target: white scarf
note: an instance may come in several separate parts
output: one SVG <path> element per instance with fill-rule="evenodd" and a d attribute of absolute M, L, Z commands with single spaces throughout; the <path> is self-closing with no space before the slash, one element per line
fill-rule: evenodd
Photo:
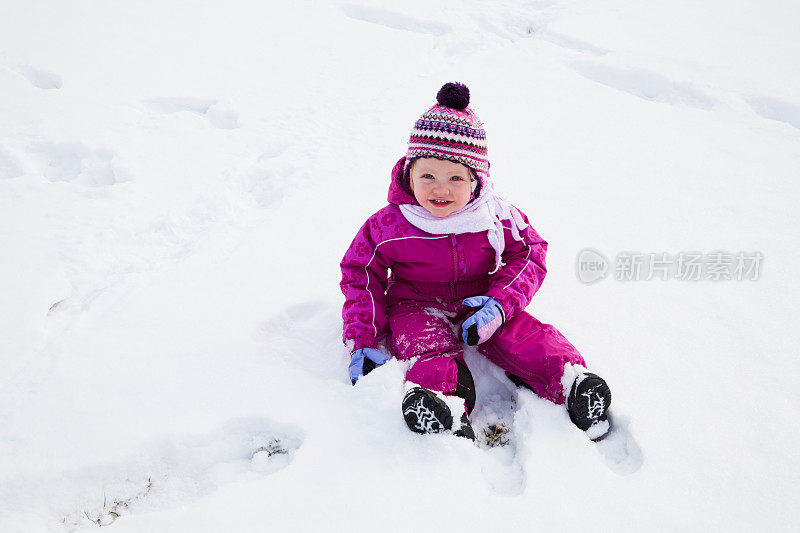
<path fill-rule="evenodd" d="M 451 234 L 474 233 L 486 231 L 488 239 L 495 252 L 495 268 L 488 274 L 493 274 L 506 264 L 502 262 L 502 255 L 505 246 L 504 229 L 502 221 L 507 220 L 511 222 L 510 229 L 515 240 L 524 241 L 519 232 L 528 226 L 521 214 L 514 206 L 494 193 L 492 182 L 486 178 L 479 197 L 471 202 L 461 209 L 445 217 L 436 217 L 422 206 L 407 204 L 403 204 L 399 206 L 402 213 L 409 223 L 422 230 L 434 234 Z"/>

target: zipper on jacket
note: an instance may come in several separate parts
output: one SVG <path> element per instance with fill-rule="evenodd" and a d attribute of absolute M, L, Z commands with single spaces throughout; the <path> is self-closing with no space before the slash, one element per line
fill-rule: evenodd
<path fill-rule="evenodd" d="M 456 281 L 458 278 L 458 266 L 457 251 L 456 247 L 457 245 L 457 241 L 455 235 L 451 233 L 451 254 L 453 270 L 453 280 L 450 285 L 451 293 L 451 300 L 456 300 Z"/>

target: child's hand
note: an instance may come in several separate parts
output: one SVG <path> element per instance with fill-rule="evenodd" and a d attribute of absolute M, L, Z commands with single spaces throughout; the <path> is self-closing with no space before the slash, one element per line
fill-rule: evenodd
<path fill-rule="evenodd" d="M 485 296 L 477 296 L 464 299 L 462 303 L 466 306 L 471 307 L 481 307 L 477 311 L 468 317 L 462 324 L 462 338 L 466 344 L 472 346 L 480 344 L 487 341 L 504 322 L 504 313 L 500 304 L 495 299 Z"/>
<path fill-rule="evenodd" d="M 359 377 L 367 374 L 379 365 L 383 365 L 389 358 L 384 353 L 376 349 L 370 348 L 362 348 L 354 351 L 351 356 L 351 362 L 349 366 L 349 374 L 353 385 L 355 385 Z"/>

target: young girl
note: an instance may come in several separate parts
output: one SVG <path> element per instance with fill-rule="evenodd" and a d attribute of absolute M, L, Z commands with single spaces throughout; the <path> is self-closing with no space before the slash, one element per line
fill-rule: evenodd
<path fill-rule="evenodd" d="M 469 105 L 469 89 L 461 83 L 446 83 L 437 94 L 437 102 L 415 122 L 405 156 L 392 169 L 387 206 L 371 216 L 361 228 L 341 261 L 344 323 L 343 339 L 352 354 L 349 370 L 352 383 L 389 359 L 379 348 L 381 344 L 395 358 L 412 361 L 405 376 L 409 387 L 402 404 L 404 418 L 411 431 L 429 433 L 448 430 L 474 440 L 469 418 L 476 399 L 474 380 L 463 359 L 463 343 L 478 346 L 479 352 L 504 370 L 512 381 L 557 404 L 565 404 L 571 420 L 594 441 L 604 437 L 609 429 L 607 411 L 612 397 L 604 379 L 586 371 L 584 359 L 554 326 L 542 323 L 525 311 L 544 278 L 547 244 L 530 225 L 525 215 L 494 193 L 483 125 Z M 455 428 L 451 408 L 454 397 L 463 400 L 464 412 Z"/>

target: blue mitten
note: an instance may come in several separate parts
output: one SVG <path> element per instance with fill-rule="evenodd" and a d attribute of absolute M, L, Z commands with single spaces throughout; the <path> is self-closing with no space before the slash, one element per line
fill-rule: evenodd
<path fill-rule="evenodd" d="M 503 325 L 505 319 L 503 310 L 500 304 L 493 298 L 486 296 L 476 296 L 464 299 L 462 303 L 466 306 L 471 307 L 479 307 L 479 309 L 467 318 L 462 324 L 462 338 L 466 344 L 472 346 L 480 344 L 487 341 L 495 332 L 499 328 Z"/>
<path fill-rule="evenodd" d="M 379 365 L 383 365 L 388 359 L 388 356 L 376 349 L 370 348 L 361 348 L 354 351 L 351 356 L 351 362 L 349 366 L 349 374 L 353 385 L 355 385 L 359 377 L 367 374 Z"/>

